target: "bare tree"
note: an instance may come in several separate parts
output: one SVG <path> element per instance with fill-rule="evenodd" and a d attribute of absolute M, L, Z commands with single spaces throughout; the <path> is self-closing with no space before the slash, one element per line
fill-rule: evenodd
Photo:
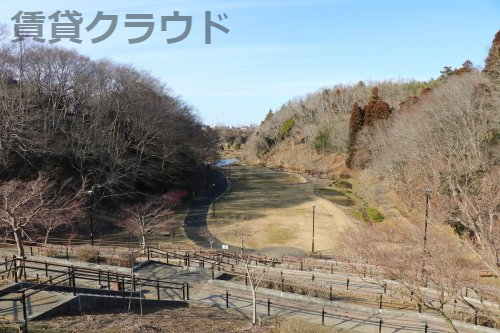
<path fill-rule="evenodd" d="M 174 214 L 166 205 L 165 200 L 155 200 L 150 198 L 143 203 L 139 203 L 131 207 L 125 208 L 123 209 L 127 217 L 118 224 L 121 226 L 127 231 L 140 237 L 143 249 L 146 249 L 146 237 L 149 235 L 170 230 L 175 224 Z"/>
<path fill-rule="evenodd" d="M 259 267 L 254 266 L 251 264 L 252 260 L 250 255 L 245 254 L 244 241 L 246 238 L 250 236 L 251 232 L 249 228 L 245 226 L 239 228 L 236 234 L 240 240 L 241 244 L 240 253 L 240 263 L 243 267 L 247 278 L 250 284 L 251 291 L 252 297 L 252 324 L 256 326 L 257 312 L 257 301 L 256 297 L 258 288 L 272 265 L 272 264 L 267 265 L 263 270 Z"/>
<path fill-rule="evenodd" d="M 40 174 L 37 179 L 25 182 L 18 180 L 12 180 L 0 184 L 0 224 L 12 234 L 15 240 L 17 248 L 17 255 L 23 258 L 25 254 L 22 240 L 26 238 L 31 239 L 36 236 L 39 230 L 43 230 L 43 235 L 46 240 L 51 232 L 57 227 L 62 225 L 69 224 L 74 218 L 81 217 L 83 208 L 84 200 L 83 187 L 71 193 L 68 188 L 69 182 L 59 185 L 47 178 L 47 176 Z"/>
<path fill-rule="evenodd" d="M 217 226 L 211 226 L 210 228 L 206 227 L 202 232 L 202 234 L 206 237 L 210 244 L 210 248 L 212 249 L 214 244 L 217 240 L 217 238 L 220 232 L 220 228 Z"/>

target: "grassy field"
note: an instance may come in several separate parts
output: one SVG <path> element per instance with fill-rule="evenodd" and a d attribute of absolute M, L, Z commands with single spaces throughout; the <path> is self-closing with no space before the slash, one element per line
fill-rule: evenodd
<path fill-rule="evenodd" d="M 245 240 L 245 247 L 256 249 L 263 249 L 273 247 L 288 247 L 301 249 L 307 252 L 311 252 L 312 234 L 313 206 L 315 206 L 315 252 L 323 251 L 328 252 L 334 250 L 338 243 L 339 234 L 346 226 L 354 224 L 352 220 L 341 208 L 330 201 L 317 196 L 312 185 L 299 175 L 253 166 L 232 166 L 230 173 L 230 186 L 226 195 L 216 202 L 216 217 L 209 213 L 208 223 L 209 227 L 222 241 L 235 246 L 241 245 L 236 231 L 248 228 L 250 236 Z"/>

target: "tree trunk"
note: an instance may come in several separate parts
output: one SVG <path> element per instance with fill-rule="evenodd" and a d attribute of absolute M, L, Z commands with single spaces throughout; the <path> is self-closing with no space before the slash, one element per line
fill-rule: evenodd
<path fill-rule="evenodd" d="M 253 305 L 252 303 L 253 314 L 252 321 L 253 325 L 256 325 L 256 292 L 252 285 L 252 299 Z"/>
<path fill-rule="evenodd" d="M 144 234 L 142 236 L 142 245 L 144 251 L 146 248 L 146 238 Z"/>
<path fill-rule="evenodd" d="M 17 228 L 15 229 L 14 230 L 14 235 L 16 243 L 18 254 L 19 257 L 24 257 L 25 254 L 23 245 L 22 240 L 22 233 L 21 229 Z"/>
<path fill-rule="evenodd" d="M 15 228 L 14 231 L 14 235 L 16 243 L 19 258 L 24 258 L 25 253 L 22 241 L 22 230 L 19 228 Z M 23 274 L 23 267 L 22 265 L 18 265 L 18 267 L 17 271 L 12 274 L 16 274 L 18 279 L 22 278 Z"/>
<path fill-rule="evenodd" d="M 47 244 L 48 243 L 49 235 L 51 230 L 49 229 L 48 229 L 45 235 L 44 240 L 44 244 Z"/>

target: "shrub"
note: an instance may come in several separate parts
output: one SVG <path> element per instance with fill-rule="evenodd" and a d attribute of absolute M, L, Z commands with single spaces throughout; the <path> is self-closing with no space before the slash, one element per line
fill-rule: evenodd
<path fill-rule="evenodd" d="M 46 246 L 44 250 L 45 251 L 45 255 L 49 257 L 57 257 L 60 253 L 60 252 L 56 247 L 50 246 Z"/>
<path fill-rule="evenodd" d="M 280 135 L 282 139 L 283 139 L 290 136 L 290 133 L 292 129 L 295 125 L 295 121 L 293 118 L 289 118 L 291 119 L 286 120 L 281 126 L 279 130 Z"/>
<path fill-rule="evenodd" d="M 376 208 L 371 207 L 367 207 L 366 209 L 369 219 L 375 222 L 382 222 L 385 218 L 385 216 L 379 212 Z"/>
<path fill-rule="evenodd" d="M 330 148 L 331 144 L 330 132 L 326 129 L 322 129 L 320 130 L 319 130 L 315 138 L 314 143 L 314 149 L 317 151 L 324 151 Z"/>
<path fill-rule="evenodd" d="M 133 264 L 130 259 L 131 258 L 125 257 L 111 256 L 105 258 L 106 263 L 113 266 L 126 267 L 131 267 L 131 264 Z"/>
<path fill-rule="evenodd" d="M 97 248 L 94 247 L 89 245 L 85 245 L 85 246 L 75 248 L 74 253 L 77 260 L 89 262 L 97 262 L 98 260 L 99 253 L 97 249 Z"/>

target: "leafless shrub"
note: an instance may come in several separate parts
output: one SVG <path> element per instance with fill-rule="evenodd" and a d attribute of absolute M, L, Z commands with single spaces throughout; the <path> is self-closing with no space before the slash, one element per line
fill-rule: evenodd
<path fill-rule="evenodd" d="M 74 255 L 77 260 L 88 262 L 96 262 L 98 261 L 99 253 L 97 248 L 90 245 L 84 245 L 86 246 L 76 247 L 74 250 Z"/>

